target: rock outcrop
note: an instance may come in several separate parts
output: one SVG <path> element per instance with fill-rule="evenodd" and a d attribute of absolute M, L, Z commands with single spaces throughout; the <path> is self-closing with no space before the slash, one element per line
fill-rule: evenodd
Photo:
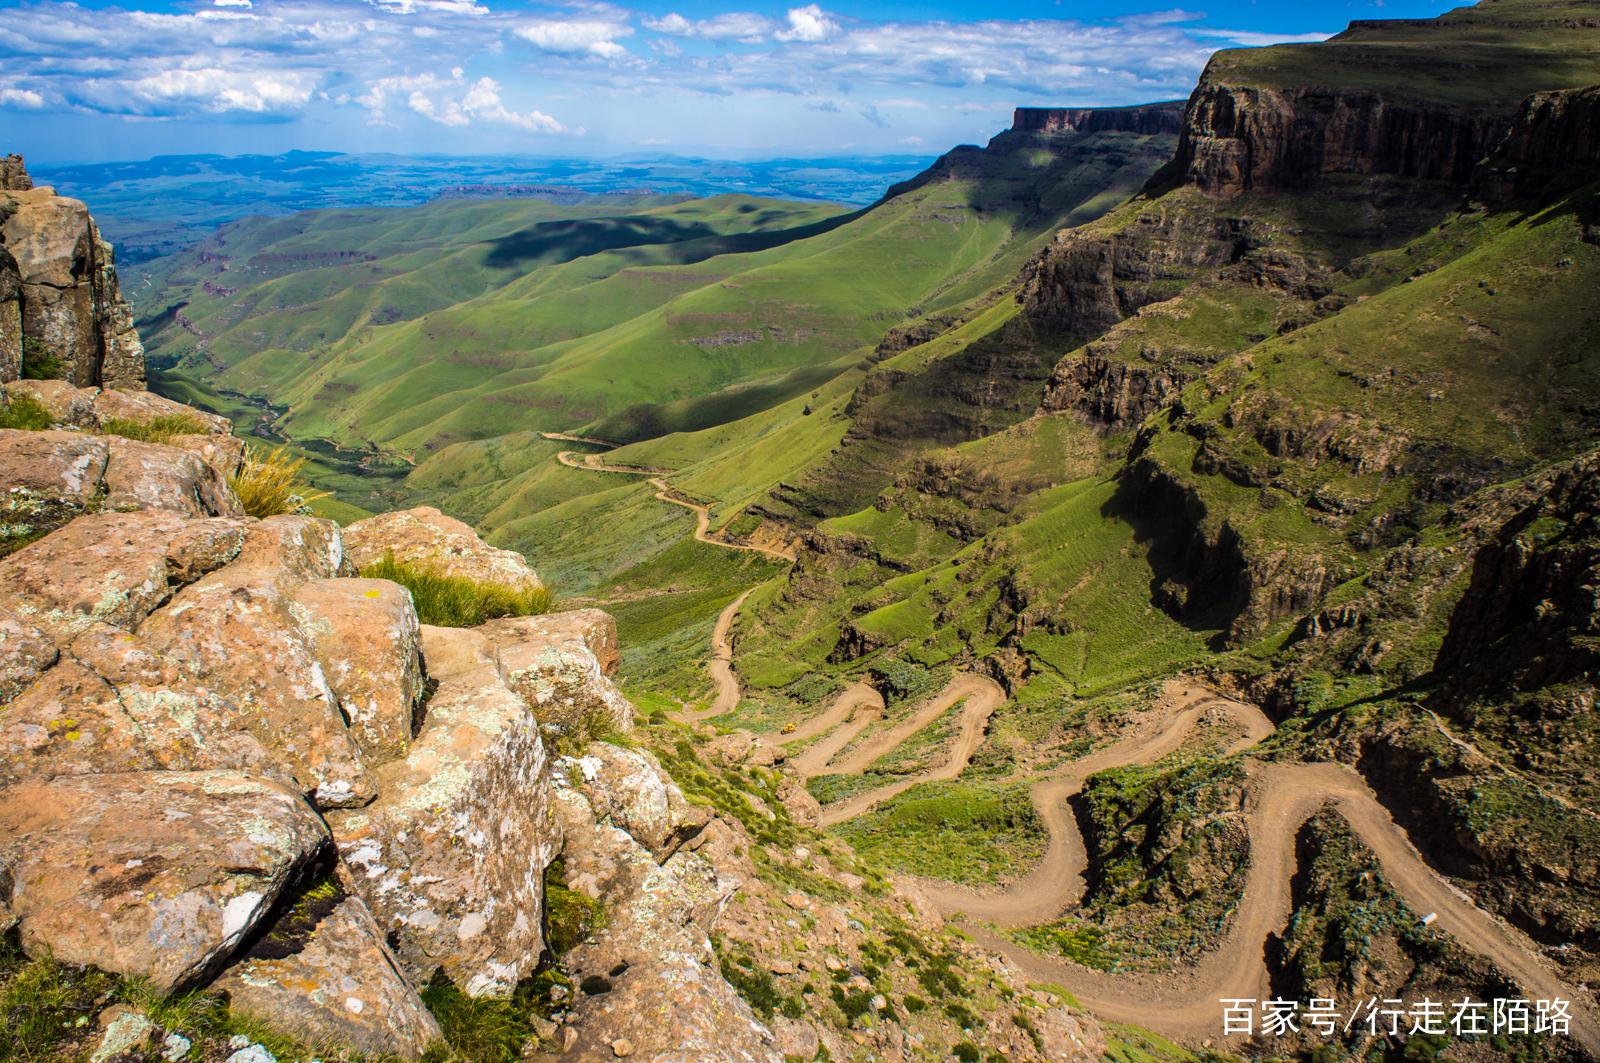
<path fill-rule="evenodd" d="M 19 156 L 8 156 L 0 180 L 0 343 L 0 383 L 22 376 L 26 359 L 29 374 L 64 378 L 77 385 L 143 389 L 145 375 L 144 352 L 116 276 L 112 247 L 103 238 L 83 202 L 56 195 L 53 188 L 31 184 Z"/>
<path fill-rule="evenodd" d="M 423 565 L 448 575 L 523 589 L 537 589 L 543 583 L 521 555 L 513 551 L 487 547 L 470 527 L 432 507 L 423 507 L 381 514 L 351 524 L 345 531 L 345 540 L 354 564 L 361 569 L 391 556 L 399 562 Z"/>
<path fill-rule="evenodd" d="M 1019 107 L 1014 110 L 1012 131 L 1034 133 L 1085 132 L 1127 132 L 1142 135 L 1178 135 L 1183 129 L 1184 100 L 1124 107 L 1062 108 Z"/>
<path fill-rule="evenodd" d="M 1528 98 L 1502 141 L 1473 175 L 1473 191 L 1478 197 L 1496 205 L 1521 196 L 1535 195 L 1565 174 L 1574 174 L 1574 184 L 1591 181 L 1600 162 L 1600 85 L 1581 89 L 1536 93 Z"/>

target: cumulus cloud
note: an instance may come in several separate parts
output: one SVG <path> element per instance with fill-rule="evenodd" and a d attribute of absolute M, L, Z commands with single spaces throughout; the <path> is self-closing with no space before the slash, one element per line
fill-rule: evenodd
<path fill-rule="evenodd" d="M 369 84 L 355 102 L 366 108 L 375 123 L 389 124 L 391 105 L 402 100 L 407 109 L 424 118 L 448 127 L 464 127 L 480 122 L 510 126 L 534 133 L 551 134 L 566 132 L 568 128 L 557 119 L 538 110 L 519 112 L 505 106 L 498 81 L 486 76 L 469 81 L 458 66 L 446 78 L 429 73 L 381 78 Z"/>
<path fill-rule="evenodd" d="M 0 88 L 0 107 L 7 107 L 31 110 L 42 109 L 45 105 L 45 99 L 40 93 L 30 90 L 10 87 Z"/>
<path fill-rule="evenodd" d="M 628 53 L 617 41 L 633 34 L 633 27 L 619 21 L 581 19 L 577 20 L 541 20 L 518 27 L 514 32 L 515 36 L 543 51 L 561 54 L 586 54 L 609 60 L 620 58 Z"/>
<path fill-rule="evenodd" d="M 650 115 L 653 124 L 676 123 L 675 142 L 693 142 L 708 116 L 731 100 L 768 125 L 781 110 L 761 102 L 768 96 L 786 97 L 792 113 L 839 115 L 839 129 L 891 121 L 933 141 L 935 124 L 960 111 L 982 112 L 995 123 L 1015 104 L 1118 104 L 1184 96 L 1215 47 L 1322 38 L 1205 27 L 1195 14 L 1178 10 L 1111 19 L 876 20 L 845 18 L 814 2 L 785 9 L 780 18 L 741 9 L 698 18 L 675 12 L 649 16 L 597 0 L 538 0 L 526 5 L 475 0 L 206 0 L 176 10 L 157 0 L 119 0 L 126 6 L 90 8 L 68 0 L 14 0 L 0 7 L 0 52 L 5 70 L 0 106 L 139 118 L 235 117 L 240 121 L 293 120 L 308 114 L 335 124 L 368 118 L 397 125 L 578 133 L 579 110 Z M 569 125 L 532 106 L 558 96 Z M 652 104 L 671 99 L 673 111 L 653 115 Z"/>
<path fill-rule="evenodd" d="M 837 22 L 818 5 L 814 3 L 803 7 L 790 9 L 787 13 L 788 28 L 777 33 L 777 38 L 784 41 L 817 42 L 826 40 L 838 34 L 840 28 Z"/>

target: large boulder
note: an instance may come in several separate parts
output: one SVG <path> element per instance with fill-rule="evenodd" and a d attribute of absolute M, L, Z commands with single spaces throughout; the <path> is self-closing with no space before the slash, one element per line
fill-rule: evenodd
<path fill-rule="evenodd" d="M 352 523 L 344 529 L 346 546 L 354 563 L 362 569 L 392 555 L 396 560 L 434 569 L 445 574 L 520 589 L 536 589 L 543 584 L 522 555 L 514 551 L 492 547 L 483 541 L 471 527 L 428 506 L 408 510 L 385 513 Z"/>
<path fill-rule="evenodd" d="M 0 909 L 19 925 L 23 947 L 32 956 L 48 951 L 55 959 L 146 979 L 159 993 L 198 983 L 220 966 L 271 907 L 286 883 L 326 850 L 327 831 L 315 812 L 290 788 L 231 772 L 142 772 L 23 781 L 0 791 Z"/>
<path fill-rule="evenodd" d="M 361 752 L 340 714 L 338 701 L 292 610 L 294 589 L 307 580 L 330 578 L 342 572 L 343 556 L 337 527 L 329 521 L 306 517 L 275 517 L 250 525 L 237 560 L 185 587 L 168 606 L 144 621 L 138 632 L 152 648 L 180 665 L 188 676 L 238 705 L 243 723 L 279 760 L 320 808 L 356 807 L 368 803 L 377 793 Z"/>
<path fill-rule="evenodd" d="M 376 769 L 380 797 L 367 808 L 328 816 L 343 858 L 352 872 L 357 889 L 388 935 L 412 979 L 424 983 L 440 968 L 469 995 L 504 996 L 535 969 L 542 950 L 543 874 L 561 844 L 551 811 L 550 766 L 533 713 L 503 682 L 490 640 L 475 630 L 422 627 L 422 647 L 430 679 L 437 683 L 421 728 L 406 757 Z"/>
<path fill-rule="evenodd" d="M 84 203 L 56 195 L 50 187 L 36 187 L 7 193 L 8 210 L 0 219 L 0 238 L 16 265 L 20 283 L 20 312 L 23 336 L 40 344 L 45 354 L 62 364 L 66 377 L 77 385 L 142 389 L 144 382 L 144 356 L 129 309 L 120 292 L 110 245 L 103 240 Z"/>
<path fill-rule="evenodd" d="M 170 445 L 146 443 L 117 437 L 107 437 L 110 445 L 105 477 L 105 507 L 118 510 L 163 510 L 195 516 L 244 516 L 243 508 L 223 473 L 191 451 Z"/>
<path fill-rule="evenodd" d="M 301 627 L 347 721 L 350 733 L 365 755 L 374 763 L 404 757 L 409 747 L 424 687 L 420 654 L 420 625 L 408 590 L 388 580 L 341 578 L 308 582 L 294 589 L 291 611 Z"/>
<path fill-rule="evenodd" d="M 9 495 L 8 508 L 15 510 L 22 499 L 55 501 L 82 509 L 97 500 L 109 457 L 109 446 L 104 439 L 66 431 L 40 431 L 0 430 L 0 483 L 5 485 Z"/>
<path fill-rule="evenodd" d="M 230 1010 L 317 1046 L 337 1045 L 367 1055 L 416 1059 L 443 1037 L 438 1025 L 399 966 L 365 904 L 330 881 L 282 913 L 241 959 L 223 973 L 214 986 L 228 995 Z"/>
<path fill-rule="evenodd" d="M 549 615 L 498 619 L 479 626 L 494 645 L 507 682 L 537 714 L 542 725 L 559 733 L 625 732 L 633 726 L 634 707 L 610 680 L 619 662 L 615 619 L 600 610 L 589 609 Z"/>

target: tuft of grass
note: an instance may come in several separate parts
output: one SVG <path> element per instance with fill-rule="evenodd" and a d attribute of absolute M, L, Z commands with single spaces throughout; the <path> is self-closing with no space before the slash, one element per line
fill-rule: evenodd
<path fill-rule="evenodd" d="M 31 337 L 24 337 L 22 345 L 22 356 L 21 375 L 23 379 L 39 380 L 63 378 L 67 366 L 50 353 L 42 341 Z"/>
<path fill-rule="evenodd" d="M 54 416 L 34 395 L 21 390 L 8 394 L 6 405 L 0 409 L 0 429 L 15 429 L 36 431 L 47 429 L 54 423 Z"/>
<path fill-rule="evenodd" d="M 295 456 L 285 447 L 279 447 L 264 453 L 257 448 L 249 447 L 240 470 L 228 481 L 248 515 L 260 518 L 298 512 L 314 501 L 327 497 L 330 493 L 315 490 L 305 483 L 302 474 L 309 459 Z"/>
<path fill-rule="evenodd" d="M 28 961 L 11 936 L 0 941 L 0 1027 L 7 1032 L 0 1039 L 0 1060 L 4 1063 L 30 1063 L 71 1057 L 74 1044 L 88 1041 L 93 1031 L 92 1019 L 104 997 L 116 988 L 116 978 L 95 970 L 71 967 L 44 956 Z"/>
<path fill-rule="evenodd" d="M 405 586 L 411 593 L 419 619 L 425 624 L 448 627 L 472 627 L 495 618 L 536 615 L 549 612 L 553 605 L 553 595 L 546 587 L 518 588 L 449 574 L 428 565 L 397 560 L 391 552 L 380 561 L 361 569 L 364 578 L 387 579 Z"/>
<path fill-rule="evenodd" d="M 125 418 L 108 418 L 100 423 L 100 434 L 112 435 L 143 442 L 163 444 L 178 435 L 204 434 L 207 428 L 194 417 L 186 414 L 167 414 L 144 420 Z"/>
<path fill-rule="evenodd" d="M 440 972 L 421 993 L 422 999 L 438 1022 L 448 1048 L 447 1053 L 429 1052 L 424 1063 L 446 1060 L 450 1063 L 515 1063 L 522 1058 L 525 1046 L 535 1038 L 534 1019 L 547 1017 L 554 1008 L 551 989 L 560 984 L 570 993 L 571 984 L 554 969 L 549 969 L 522 983 L 511 997 L 503 999 L 469 997 Z"/>
<path fill-rule="evenodd" d="M 601 902 L 567 886 L 563 861 L 559 858 L 546 868 L 544 879 L 545 888 L 546 943 L 552 954 L 558 958 L 582 941 L 605 926 L 607 916 Z"/>

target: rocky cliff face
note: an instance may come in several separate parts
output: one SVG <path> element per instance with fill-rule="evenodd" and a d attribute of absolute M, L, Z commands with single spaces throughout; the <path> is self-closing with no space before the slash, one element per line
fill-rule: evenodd
<path fill-rule="evenodd" d="M 1481 165 L 1473 177 L 1474 194 L 1494 204 L 1518 197 L 1536 194 L 1565 174 L 1572 174 L 1578 182 L 1592 177 L 1600 160 L 1600 85 L 1582 89 L 1538 93 L 1529 97 L 1492 156 Z"/>
<path fill-rule="evenodd" d="M 1221 83 L 1208 71 L 1192 98 L 1184 120 L 1175 167 L 1183 180 L 1215 195 L 1306 190 L 1320 178 L 1332 174 L 1383 175 L 1464 184 L 1505 126 L 1505 115 L 1465 112 L 1447 105 L 1424 102 L 1399 102 L 1380 92 L 1314 87 L 1279 88 Z"/>
<path fill-rule="evenodd" d="M 1018 132 L 1045 133 L 1072 132 L 1126 132 L 1144 135 L 1177 135 L 1182 131 L 1184 107 L 1183 100 L 1127 107 L 1111 108 L 1043 108 L 1021 107 L 1015 109 L 1012 130 Z"/>
<path fill-rule="evenodd" d="M 56 195 L 50 187 L 33 187 L 19 156 L 8 156 L 0 176 L 0 383 L 26 375 L 63 378 L 80 387 L 99 386 L 142 390 L 144 379 L 144 354 L 128 306 L 121 294 L 111 250 L 82 202 Z"/>

